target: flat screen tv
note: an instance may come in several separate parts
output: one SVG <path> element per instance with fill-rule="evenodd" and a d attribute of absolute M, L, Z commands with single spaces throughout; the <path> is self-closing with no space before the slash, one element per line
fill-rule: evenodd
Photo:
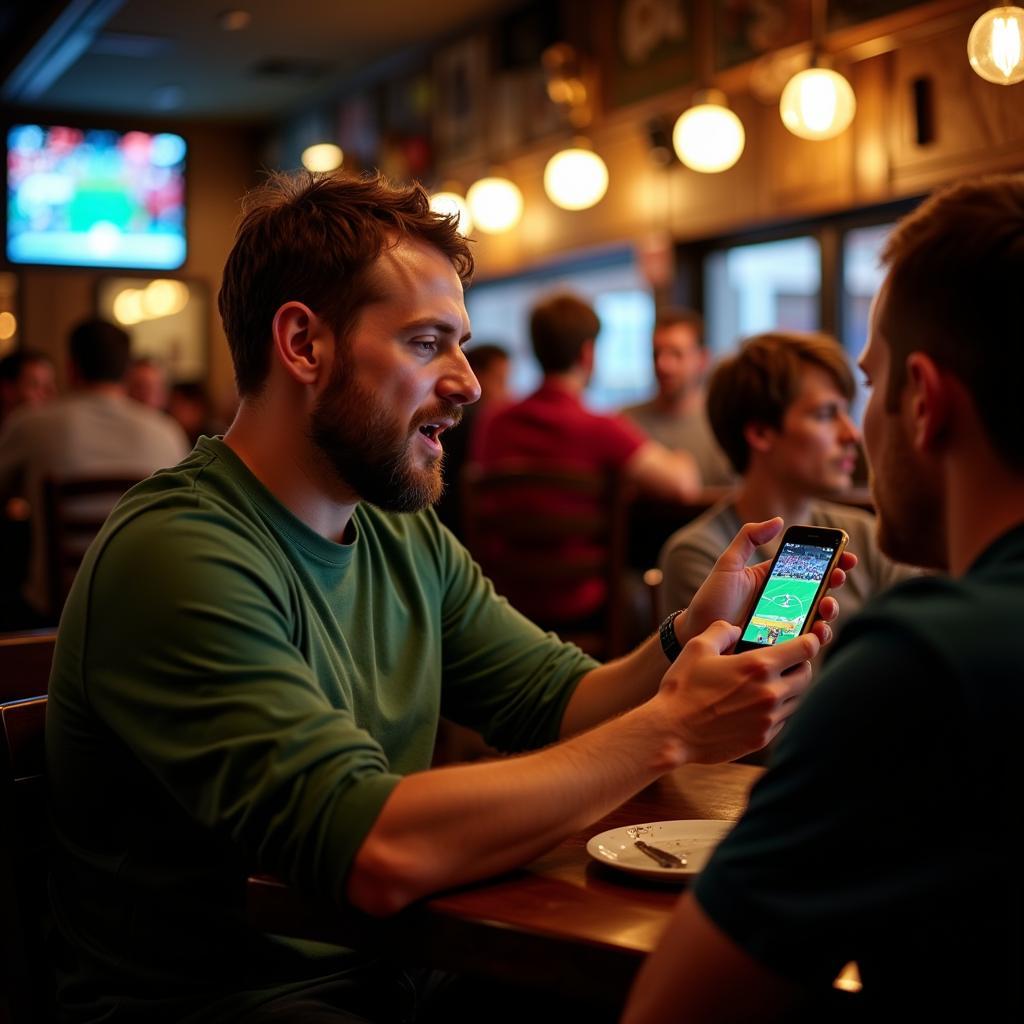
<path fill-rule="evenodd" d="M 185 189 L 186 140 L 175 134 L 20 124 L 10 127 L 7 137 L 7 259 L 13 263 L 69 266 L 156 269 L 178 269 L 186 258 Z"/>

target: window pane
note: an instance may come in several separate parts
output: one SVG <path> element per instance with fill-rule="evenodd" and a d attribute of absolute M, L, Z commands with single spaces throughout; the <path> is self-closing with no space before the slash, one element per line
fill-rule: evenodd
<path fill-rule="evenodd" d="M 510 386 L 514 395 L 522 396 L 537 388 L 541 375 L 530 345 L 528 322 L 531 308 L 546 297 L 558 291 L 569 291 L 592 303 L 601 321 L 593 376 L 586 394 L 586 404 L 595 409 L 613 409 L 647 398 L 654 390 L 650 340 L 654 317 L 654 304 L 650 292 L 631 260 L 607 266 L 564 271 L 548 276 L 537 276 L 485 283 L 468 289 L 466 299 L 473 337 L 467 348 L 476 343 L 492 342 L 506 348 L 511 355 Z"/>
<path fill-rule="evenodd" d="M 771 242 L 739 246 L 710 254 L 705 265 L 705 304 L 708 344 L 713 353 L 722 354 L 733 349 L 738 342 L 749 335 L 775 329 L 808 331 L 820 329 L 820 247 L 816 239 L 806 236 Z"/>
<path fill-rule="evenodd" d="M 885 224 L 849 230 L 845 235 L 843 243 L 842 339 L 845 349 L 857 358 L 866 341 L 868 317 L 871 301 L 881 285 L 884 275 L 879 263 L 881 249 L 893 225 Z"/>
<path fill-rule="evenodd" d="M 879 265 L 879 257 L 883 244 L 894 224 L 889 223 L 848 230 L 843 238 L 843 277 L 841 297 L 842 342 L 852 364 L 855 364 L 866 342 L 870 305 L 884 278 L 884 272 Z M 858 384 L 853 410 L 855 420 L 860 424 L 868 391 L 861 382 L 860 374 L 856 373 Z"/>

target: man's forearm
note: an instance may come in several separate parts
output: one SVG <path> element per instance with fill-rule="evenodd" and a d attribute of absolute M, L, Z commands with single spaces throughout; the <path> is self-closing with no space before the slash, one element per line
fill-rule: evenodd
<path fill-rule="evenodd" d="M 685 760 L 684 747 L 649 703 L 596 729 L 544 750 L 516 758 L 436 769 L 408 776 L 393 790 L 355 859 L 347 888 L 351 902 L 370 913 L 389 914 L 432 892 L 484 878 L 522 865 L 622 803 L 644 786 Z"/>
<path fill-rule="evenodd" d="M 638 706 L 656 693 L 661 680 L 669 666 L 658 637 L 654 635 L 646 640 L 630 654 L 593 669 L 580 680 L 563 716 L 560 732 L 562 738 L 572 736 Z"/>

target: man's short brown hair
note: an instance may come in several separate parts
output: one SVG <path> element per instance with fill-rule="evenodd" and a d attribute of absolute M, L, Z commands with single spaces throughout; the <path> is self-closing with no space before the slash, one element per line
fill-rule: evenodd
<path fill-rule="evenodd" d="M 704 323 L 701 314 L 694 310 L 680 306 L 673 306 L 659 308 L 656 313 L 654 331 L 681 325 L 692 327 L 698 344 L 701 348 L 705 348 Z"/>
<path fill-rule="evenodd" d="M 411 238 L 428 243 L 446 255 L 465 284 L 473 272 L 473 259 L 468 246 L 456 228 L 456 219 L 431 212 L 428 197 L 421 185 L 393 186 L 380 174 L 358 178 L 341 173 L 317 174 L 303 171 L 296 174 L 275 174 L 245 197 L 241 224 L 226 263 L 218 303 L 233 359 L 239 395 L 258 393 L 269 373 L 271 325 L 276 312 L 286 301 L 301 301 L 326 321 L 339 339 L 345 337 L 359 309 L 372 299 L 368 270 L 384 249 L 400 238 Z"/>
<path fill-rule="evenodd" d="M 803 374 L 809 365 L 827 372 L 846 401 L 852 401 L 855 393 L 855 381 L 843 351 L 835 339 L 823 333 L 769 332 L 750 337 L 735 354 L 719 362 L 710 379 L 707 400 L 707 412 L 716 439 L 738 473 L 745 473 L 749 463 L 750 453 L 744 430 L 752 423 L 780 429 L 786 411 L 799 395 Z"/>
<path fill-rule="evenodd" d="M 1024 378 L 1024 319 L 1021 312 L 1021 289 L 1024 278 L 1024 174 L 994 176 L 959 183 L 940 190 L 900 222 L 889 237 L 882 254 L 882 263 L 889 268 L 880 329 L 890 349 L 890 369 L 886 404 L 890 411 L 896 410 L 905 380 L 907 355 L 915 351 L 925 352 L 941 367 L 957 377 L 969 391 L 990 443 L 1005 463 L 1018 471 L 1024 471 L 1024 445 L 1020 441 L 1019 411 L 1021 382 Z"/>
<path fill-rule="evenodd" d="M 533 350 L 542 368 L 545 373 L 565 373 L 578 363 L 585 342 L 596 338 L 600 328 L 600 321 L 592 307 L 580 298 L 570 293 L 562 293 L 549 297 L 532 309 L 530 320 L 530 332 Z"/>
<path fill-rule="evenodd" d="M 81 379 L 88 383 L 109 383 L 122 381 L 126 373 L 131 355 L 131 339 L 127 332 L 110 322 L 99 318 L 91 318 L 80 322 L 72 329 L 69 337 L 68 348 L 71 360 Z"/>

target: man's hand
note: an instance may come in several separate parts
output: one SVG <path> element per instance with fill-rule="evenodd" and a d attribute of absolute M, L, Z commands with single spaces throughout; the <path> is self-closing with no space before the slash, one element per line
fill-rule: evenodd
<path fill-rule="evenodd" d="M 758 547 L 774 539 L 783 528 L 783 520 L 777 517 L 768 521 L 744 525 L 719 559 L 683 615 L 677 616 L 675 625 L 678 638 L 683 645 L 719 620 L 740 624 L 745 617 L 770 568 L 770 560 L 750 567 L 746 564 Z M 827 596 L 820 602 L 813 631 L 823 645 L 831 640 L 831 629 L 827 624 L 838 614 L 838 604 L 833 597 Z M 856 555 L 845 551 L 829 581 L 829 590 L 838 589 L 845 581 L 847 572 L 857 564 Z"/>
<path fill-rule="evenodd" d="M 805 691 L 811 680 L 810 662 L 821 645 L 816 635 L 810 633 L 787 642 L 733 656 L 722 656 L 739 640 L 740 628 L 724 621 L 717 621 L 702 633 L 688 641 L 681 655 L 665 674 L 658 695 L 650 702 L 668 716 L 669 728 L 682 745 L 682 759 L 689 762 L 715 763 L 734 759 L 766 746 L 797 706 L 796 698 Z"/>

